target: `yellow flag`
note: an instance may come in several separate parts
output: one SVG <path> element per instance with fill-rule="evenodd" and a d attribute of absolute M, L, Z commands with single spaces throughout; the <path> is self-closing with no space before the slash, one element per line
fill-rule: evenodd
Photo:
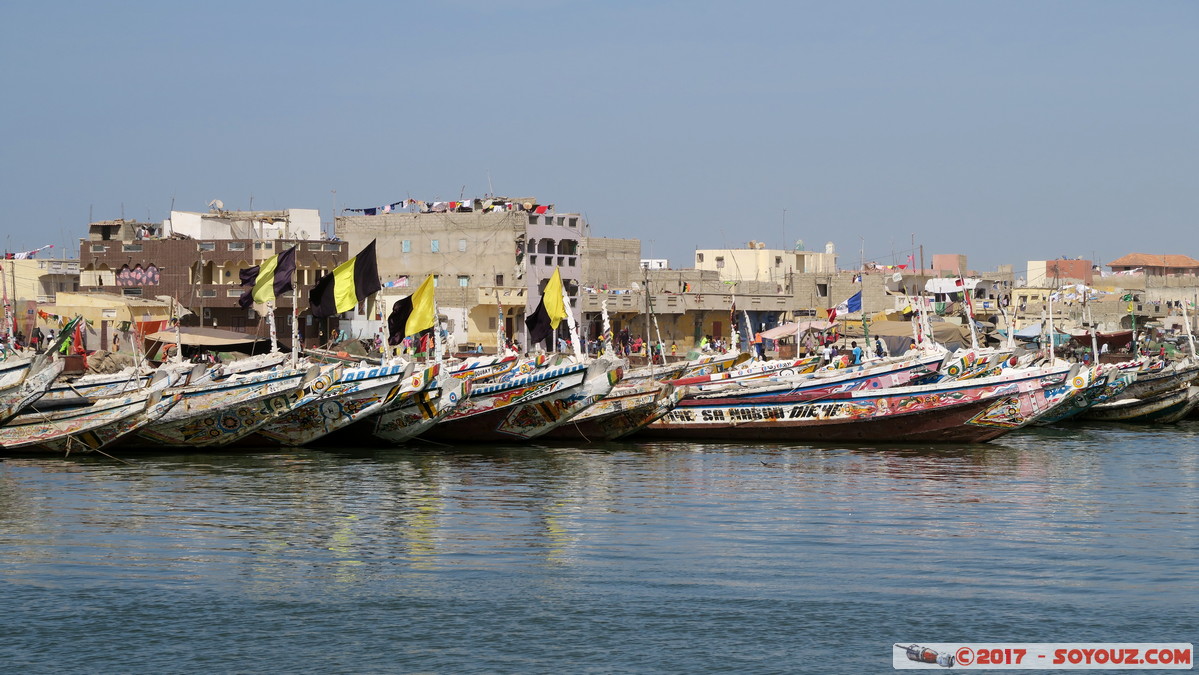
<path fill-rule="evenodd" d="M 567 316 L 564 304 L 562 286 L 559 270 L 556 267 L 554 272 L 544 289 L 542 301 L 553 329 L 557 328 L 561 320 Z"/>
<path fill-rule="evenodd" d="M 413 335 L 434 326 L 436 321 L 435 317 L 434 300 L 435 294 L 434 279 L 433 275 L 429 275 L 411 296 L 412 310 L 405 324 L 405 335 Z"/>
<path fill-rule="evenodd" d="M 262 303 L 275 300 L 274 283 L 275 272 L 278 262 L 278 255 L 274 255 L 260 264 L 258 275 L 252 290 L 252 297 L 255 303 Z"/>

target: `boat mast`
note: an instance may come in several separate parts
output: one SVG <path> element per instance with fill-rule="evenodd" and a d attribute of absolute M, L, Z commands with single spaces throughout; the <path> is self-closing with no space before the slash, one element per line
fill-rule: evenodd
<path fill-rule="evenodd" d="M 650 368 L 651 378 L 653 380 L 654 366 L 652 355 L 652 350 L 650 345 L 651 333 L 651 323 L 650 288 L 648 275 L 649 267 L 648 261 L 643 267 L 644 273 L 645 315 L 646 326 L 644 344 L 646 349 L 647 361 Z"/>
<path fill-rule="evenodd" d="M 579 339 L 576 334 L 577 328 L 569 295 L 566 288 L 566 284 L 561 284 L 562 299 L 567 320 L 571 347 L 575 357 L 581 362 L 583 356 L 580 348 Z"/>
<path fill-rule="evenodd" d="M 959 265 L 959 281 L 961 282 L 964 302 L 971 336 L 972 350 L 977 351 L 979 347 L 971 301 L 968 296 L 969 291 L 966 287 L 963 273 Z"/>

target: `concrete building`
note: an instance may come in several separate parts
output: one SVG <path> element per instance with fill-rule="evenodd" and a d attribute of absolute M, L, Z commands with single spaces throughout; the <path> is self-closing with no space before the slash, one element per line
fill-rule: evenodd
<path fill-rule="evenodd" d="M 70 292 L 78 290 L 80 277 L 79 260 L 37 259 L 3 260 L 3 271 L 8 290 L 9 297 L 19 302 L 30 301 L 42 303 L 54 302 L 56 294 L 60 292 Z"/>
<path fill-rule="evenodd" d="M 41 310 L 51 315 L 66 317 L 82 316 L 86 321 L 83 327 L 87 349 L 126 350 L 140 347 L 140 338 L 165 328 L 171 316 L 172 302 L 127 296 L 111 292 L 85 293 L 61 292 L 54 303 L 42 306 Z M 38 321 L 44 333 L 49 334 L 50 329 L 58 330 L 57 322 Z"/>
<path fill-rule="evenodd" d="M 216 211 L 203 214 L 173 211 L 171 219 L 161 224 L 119 220 L 95 222 L 89 225 L 89 238 L 80 242 L 80 288 L 85 291 L 118 293 L 127 298 L 155 299 L 161 296 L 173 298 L 194 314 L 183 318 L 183 325 L 198 325 L 266 335 L 263 305 L 246 311 L 237 304 L 242 292 L 239 272 L 297 244 L 295 282 L 298 286 L 301 333 L 307 345 L 325 340 L 327 328 L 308 314 L 307 293 L 319 278 L 347 259 L 347 245 L 343 242 L 278 238 L 308 233 L 310 225 L 294 226 L 290 211 L 238 212 Z M 285 339 L 291 332 L 292 300 L 290 295 L 277 300 L 276 319 L 280 337 Z M 298 221 L 308 223 L 311 211 L 302 211 Z M 194 239 L 189 233 L 209 236 Z"/>
<path fill-rule="evenodd" d="M 1108 264 L 1115 273 L 1124 272 L 1143 271 L 1144 275 L 1149 276 L 1194 275 L 1199 274 L 1199 261 L 1185 255 L 1177 254 L 1153 254 L 1133 253 L 1124 256 Z"/>
<path fill-rule="evenodd" d="M 1045 261 L 1027 261 L 1027 270 L 1026 285 L 1030 287 L 1054 287 L 1066 284 L 1079 283 L 1090 285 L 1094 277 L 1093 266 L 1091 260 L 1073 259 L 1058 259 Z"/>
<path fill-rule="evenodd" d="M 589 253 L 589 225 L 580 213 L 558 213 L 552 205 L 542 205 L 532 198 L 484 198 L 461 202 L 402 202 L 400 211 L 366 210 L 375 214 L 337 216 L 335 227 L 337 238 L 347 241 L 352 255 L 372 240 L 376 241 L 380 275 L 387 286 L 376 309 L 342 323 L 355 334 L 375 334 L 394 301 L 407 295 L 430 274 L 436 275 L 438 311 L 445 317 L 450 343 L 467 349 L 479 345 L 494 350 L 501 311 L 506 335 L 525 344 L 524 317 L 535 310 L 544 288 L 555 269 L 559 271 L 578 321 L 581 315 L 576 307 Z M 621 247 L 608 247 L 598 243 L 597 252 L 614 255 Z M 638 258 L 633 258 L 631 266 L 635 270 Z M 618 263 L 618 270 L 630 266 Z"/>
<path fill-rule="evenodd" d="M 767 249 L 763 242 L 749 241 L 743 249 L 697 249 L 695 253 L 695 270 L 716 271 L 722 281 L 752 281 L 775 284 L 781 292 L 788 274 L 827 274 L 836 272 L 836 253 L 830 242 L 824 252 L 799 250 Z"/>

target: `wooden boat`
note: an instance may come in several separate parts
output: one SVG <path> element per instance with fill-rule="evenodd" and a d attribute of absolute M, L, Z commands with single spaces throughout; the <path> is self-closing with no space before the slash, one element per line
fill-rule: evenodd
<path fill-rule="evenodd" d="M 644 428 L 637 437 L 669 439 L 707 439 L 866 442 L 986 442 L 1021 427 L 1050 407 L 1043 390 L 1061 384 L 1070 372 L 1064 367 L 1036 369 L 976 380 L 874 390 L 859 390 L 821 396 L 802 393 L 755 397 L 740 397 L 715 393 L 683 398 L 671 413 Z"/>
<path fill-rule="evenodd" d="M 25 357 L 13 357 L 0 362 L 0 393 L 20 384 L 25 378 L 29 372 L 34 359 Z"/>
<path fill-rule="evenodd" d="M 601 357 L 580 364 L 567 359 L 562 364 L 537 370 L 527 375 L 513 377 L 491 384 L 473 385 L 468 397 L 437 424 L 423 434 L 420 438 L 442 442 L 495 442 L 533 439 L 566 422 L 576 414 L 606 396 L 619 379 L 622 372 L 618 362 Z"/>
<path fill-rule="evenodd" d="M 676 387 L 758 379 L 776 376 L 785 377 L 814 373 L 820 366 L 820 357 L 803 357 L 796 359 L 789 359 L 769 361 L 761 361 L 753 360 L 742 363 L 736 367 L 709 374 L 694 375 L 667 380 Z"/>
<path fill-rule="evenodd" d="M 199 378 L 207 369 L 202 365 L 186 363 L 176 364 L 164 364 L 157 369 L 143 370 L 131 367 L 117 373 L 85 375 L 77 378 L 65 379 L 60 375 L 34 406 L 41 411 L 89 404 L 97 399 L 120 396 L 145 388 L 151 388 L 166 380 L 165 386 L 183 386 L 193 378 Z"/>
<path fill-rule="evenodd" d="M 435 370 L 429 384 L 423 389 L 401 395 L 390 404 L 385 411 L 360 426 L 370 426 L 369 431 L 375 442 L 381 441 L 391 445 L 403 443 L 419 436 L 436 425 L 467 399 L 473 386 L 472 382 L 447 375 L 438 377 Z"/>
<path fill-rule="evenodd" d="M 825 395 L 862 389 L 879 389 L 920 384 L 936 375 L 943 359 L 939 354 L 916 354 L 869 362 L 863 365 L 834 368 L 825 368 L 806 375 L 779 376 L 741 380 L 719 380 L 709 383 L 700 382 L 687 385 L 688 397 L 704 393 L 724 392 L 733 395 L 746 397 L 771 396 L 783 393 L 817 395 Z"/>
<path fill-rule="evenodd" d="M 1154 398 L 1159 394 L 1174 390 L 1183 385 L 1191 383 L 1199 374 L 1199 365 L 1187 360 L 1167 364 L 1161 361 L 1155 361 L 1147 363 L 1133 362 L 1136 377 L 1118 398 L 1123 399 L 1145 399 Z M 1121 364 L 1122 370 L 1128 370 L 1128 367 Z"/>
<path fill-rule="evenodd" d="M 121 444 L 136 447 L 224 447 L 244 438 L 274 418 L 291 410 L 303 397 L 304 387 L 317 377 L 325 377 L 328 385 L 336 377 L 331 372 L 321 373 L 320 366 L 305 367 L 226 377 L 216 381 L 169 390 L 182 394 L 181 400 L 156 423 L 123 440 Z"/>
<path fill-rule="evenodd" d="M 324 378 L 318 378 L 306 388 L 305 397 L 289 412 L 269 421 L 242 443 L 249 444 L 257 441 L 265 443 L 297 446 L 314 442 L 330 434 L 383 411 L 390 402 L 403 393 L 419 391 L 428 386 L 431 371 L 436 372 L 436 368 L 423 368 L 415 371 L 415 364 L 410 362 L 392 364 L 388 366 L 371 366 L 341 369 L 336 380 L 324 387 Z"/>
<path fill-rule="evenodd" d="M 165 393 L 160 389 L 143 389 L 127 395 L 99 399 L 88 405 L 47 412 L 34 412 L 21 415 L 0 428 L 0 446 L 4 451 L 72 453 L 97 451 L 158 420 L 182 398 L 179 393 Z"/>
<path fill-rule="evenodd" d="M 1125 398 L 1093 406 L 1080 416 L 1085 420 L 1130 423 L 1155 423 L 1166 424 L 1178 422 L 1186 417 L 1199 403 L 1199 387 L 1184 385 L 1145 399 L 1133 398 Z"/>
<path fill-rule="evenodd" d="M 732 351 L 724 353 L 703 354 L 691 360 L 662 364 L 653 364 L 626 370 L 621 382 L 635 384 L 644 381 L 663 381 L 689 377 L 709 375 L 726 371 L 735 368 L 751 359 L 749 354 L 738 351 Z"/>
<path fill-rule="evenodd" d="M 28 406 L 40 399 L 63 370 L 66 362 L 62 359 L 37 357 L 25 370 L 23 379 L 18 383 L 0 392 L 0 424 L 6 423 Z"/>
<path fill-rule="evenodd" d="M 1073 391 L 1062 399 L 1059 403 L 1035 420 L 1033 424 L 1039 426 L 1045 426 L 1065 421 L 1079 415 L 1102 400 L 1109 398 L 1123 391 L 1132 378 L 1123 378 L 1115 372 L 1096 374 L 1102 366 L 1090 368 L 1083 369 L 1072 379 Z"/>
<path fill-rule="evenodd" d="M 630 435 L 669 412 L 682 396 L 684 390 L 667 383 L 651 383 L 629 386 L 616 385 L 607 396 L 573 417 L 570 421 L 554 428 L 542 435 L 539 439 L 578 442 L 590 442 L 614 440 Z"/>

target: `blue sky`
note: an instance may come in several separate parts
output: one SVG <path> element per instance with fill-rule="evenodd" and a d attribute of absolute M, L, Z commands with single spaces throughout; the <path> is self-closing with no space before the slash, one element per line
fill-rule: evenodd
<path fill-rule="evenodd" d="M 774 247 L 801 239 L 810 250 L 834 241 L 844 268 L 856 267 L 862 249 L 868 260 L 903 262 L 914 239 L 926 252 L 964 252 L 975 270 L 1067 255 L 1108 261 L 1131 251 L 1199 255 L 1196 218 L 1199 213 L 1199 3 L 1080 0 L 789 2 L 462 0 L 454 2 L 3 3 L 0 12 L 3 149 L 0 167 L 4 245 L 19 252 L 53 242 L 75 254 L 89 218 L 165 219 L 169 209 L 202 210 L 215 197 L 232 207 L 293 208 L 369 207 L 408 197 L 431 200 L 495 193 L 530 197 L 587 215 L 595 236 L 640 237 L 644 254 L 688 267 L 695 248 L 734 247 L 754 238 Z"/>

